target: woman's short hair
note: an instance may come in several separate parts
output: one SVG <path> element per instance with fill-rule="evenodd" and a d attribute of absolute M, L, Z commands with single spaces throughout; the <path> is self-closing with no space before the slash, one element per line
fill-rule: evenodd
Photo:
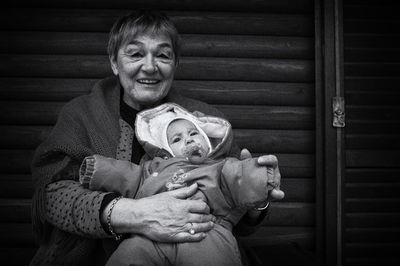
<path fill-rule="evenodd" d="M 178 32 L 175 26 L 168 16 L 161 12 L 150 10 L 138 10 L 119 18 L 112 27 L 110 32 L 107 51 L 110 59 L 117 59 L 118 50 L 127 42 L 135 38 L 139 34 L 164 34 L 168 36 L 171 41 L 176 63 L 177 64 L 179 60 L 180 46 L 181 40 Z"/>

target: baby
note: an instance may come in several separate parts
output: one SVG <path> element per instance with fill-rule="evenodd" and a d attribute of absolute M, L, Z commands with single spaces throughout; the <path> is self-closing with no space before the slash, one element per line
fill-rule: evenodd
<path fill-rule="evenodd" d="M 229 122 L 221 118 L 207 116 L 198 118 L 176 104 L 168 103 L 139 113 L 136 120 L 136 135 L 151 160 L 143 161 L 139 167 L 127 161 L 121 161 L 96 155 L 86 158 L 81 168 L 81 182 L 91 189 L 117 192 L 126 197 L 141 198 L 195 183 L 198 183 L 199 191 L 193 197 L 207 201 L 212 213 L 217 219 L 216 224 L 203 241 L 188 243 L 157 243 L 138 235 L 134 235 L 122 241 L 109 260 L 108 265 L 162 265 L 166 264 L 177 265 L 242 265 L 236 241 L 231 231 L 233 227 L 247 210 L 255 207 L 268 200 L 268 192 L 280 185 L 268 182 L 272 169 L 259 166 L 256 158 L 241 160 L 226 156 L 232 146 L 232 130 Z"/>

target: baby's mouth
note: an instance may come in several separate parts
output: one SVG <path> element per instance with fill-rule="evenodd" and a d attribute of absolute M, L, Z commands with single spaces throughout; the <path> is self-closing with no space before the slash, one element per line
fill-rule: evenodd
<path fill-rule="evenodd" d="M 197 162 L 199 163 L 205 159 L 206 157 L 205 151 L 204 150 L 199 143 L 195 143 L 191 145 L 186 147 L 184 151 L 185 158 L 186 156 L 190 162 Z"/>

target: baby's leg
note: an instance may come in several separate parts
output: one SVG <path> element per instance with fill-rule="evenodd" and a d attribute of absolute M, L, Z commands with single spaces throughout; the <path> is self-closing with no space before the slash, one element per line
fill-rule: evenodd
<path fill-rule="evenodd" d="M 148 239 L 141 236 L 136 235 L 124 240 L 120 243 L 118 247 L 108 260 L 106 265 L 111 266 L 116 266 L 121 265 L 125 266 L 144 265 L 163 265 L 168 266 L 172 265 L 167 255 L 171 252 L 173 244 L 157 243 L 152 241 Z"/>
<path fill-rule="evenodd" d="M 232 232 L 217 224 L 212 230 L 207 233 L 207 237 L 203 240 L 199 242 L 177 244 L 176 264 L 174 265 L 197 266 L 203 265 L 206 266 L 216 265 L 221 266 L 238 266 L 242 265 L 241 262 L 240 254 L 236 240 L 232 234 Z"/>

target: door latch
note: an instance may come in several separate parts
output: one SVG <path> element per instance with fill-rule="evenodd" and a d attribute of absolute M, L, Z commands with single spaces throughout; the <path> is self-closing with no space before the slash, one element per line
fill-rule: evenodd
<path fill-rule="evenodd" d="M 332 105 L 333 115 L 333 123 L 332 121 L 333 127 L 339 128 L 341 128 L 345 127 L 345 109 L 344 98 L 342 97 L 333 97 Z"/>

